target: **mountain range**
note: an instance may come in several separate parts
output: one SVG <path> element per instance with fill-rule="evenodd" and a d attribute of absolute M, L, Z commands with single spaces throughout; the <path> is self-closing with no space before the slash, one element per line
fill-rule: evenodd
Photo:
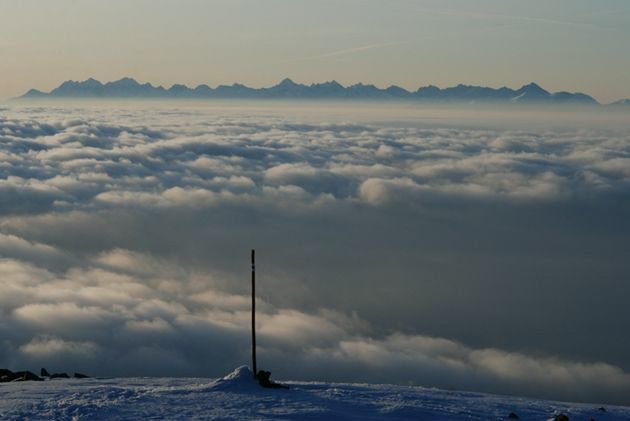
<path fill-rule="evenodd" d="M 373 85 L 360 83 L 349 86 L 344 86 L 335 81 L 307 85 L 298 83 L 286 78 L 276 85 L 268 88 L 252 88 L 242 84 L 222 85 L 212 88 L 204 84 L 191 88 L 181 84 L 176 84 L 167 89 L 162 86 L 155 86 L 149 83 L 142 84 L 131 78 L 125 77 L 120 80 L 104 83 L 92 78 L 84 81 L 66 81 L 48 93 L 32 89 L 19 98 L 160 98 L 179 98 L 202 99 L 210 98 L 241 99 L 344 99 L 367 100 L 407 100 L 431 102 L 506 103 L 530 103 L 600 105 L 593 97 L 583 93 L 558 92 L 552 93 L 533 83 L 525 85 L 518 89 L 512 89 L 507 87 L 495 88 L 460 84 L 454 87 L 442 88 L 430 85 L 412 91 L 393 85 L 383 89 Z M 613 105 L 629 105 L 630 100 L 620 100 Z"/>

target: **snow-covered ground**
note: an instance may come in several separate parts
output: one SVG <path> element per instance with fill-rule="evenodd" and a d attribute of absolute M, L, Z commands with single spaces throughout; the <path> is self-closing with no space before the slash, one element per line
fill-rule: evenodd
<path fill-rule="evenodd" d="M 606 406 L 603 411 L 597 404 L 576 404 L 474 393 L 388 385 L 338 384 L 306 382 L 286 382 L 292 389 L 264 389 L 256 385 L 247 367 L 241 367 L 222 379 L 216 380 L 183 378 L 144 378 L 65 380 L 0 384 L 0 420 L 92 420 L 177 419 L 186 420 L 207 419 L 236 420 L 307 419 L 312 420 L 377 419 L 404 420 L 507 420 L 511 412 L 523 420 L 548 420 L 561 413 L 568 415 L 571 420 L 630 420 L 630 407 Z"/>

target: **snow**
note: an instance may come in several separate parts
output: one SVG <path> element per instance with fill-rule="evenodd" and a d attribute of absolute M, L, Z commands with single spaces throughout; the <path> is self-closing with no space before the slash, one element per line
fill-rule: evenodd
<path fill-rule="evenodd" d="M 0 384 L 0 420 L 140 420 L 149 419 L 194 420 L 210 419 L 223 420 L 355 420 L 506 420 L 511 412 L 517 414 L 520 420 L 548 420 L 560 413 L 567 414 L 571 420 L 630 420 L 630 407 L 606 406 L 603 412 L 598 404 L 577 404 L 547 401 L 524 398 L 391 385 L 337 384 L 314 382 L 286 382 L 292 389 L 265 389 L 258 386 L 249 368 L 242 366 L 221 379 L 171 378 L 72 379 Z"/>

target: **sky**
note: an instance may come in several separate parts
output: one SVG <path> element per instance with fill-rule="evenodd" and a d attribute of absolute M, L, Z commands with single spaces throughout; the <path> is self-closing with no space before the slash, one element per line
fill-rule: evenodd
<path fill-rule="evenodd" d="M 487 0 L 474 2 L 458 0 L 316 0 L 181 0 L 92 1 L 58 0 L 53 2 L 29 0 L 3 0 L 0 7 L 0 97 L 16 97 L 31 88 L 50 90 L 66 80 L 82 80 L 93 77 L 106 82 L 128 76 L 142 81 L 169 86 L 175 83 L 220 85 L 239 82 L 258 87 L 271 85 L 286 77 L 305 83 L 335 80 L 345 84 L 363 82 L 385 87 L 393 83 L 411 90 L 429 84 L 445 87 L 462 83 L 497 87 L 505 85 L 516 88 L 533 81 L 552 91 L 583 91 L 606 103 L 630 96 L 630 5 L 624 0 L 570 0 L 542 1 Z"/>

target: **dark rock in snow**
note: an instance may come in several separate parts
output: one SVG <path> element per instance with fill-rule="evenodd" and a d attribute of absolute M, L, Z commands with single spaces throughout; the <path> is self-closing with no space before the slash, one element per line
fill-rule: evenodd
<path fill-rule="evenodd" d="M 0 369 L 0 382 L 6 382 L 11 381 L 10 378 L 11 376 L 12 378 L 13 373 L 11 370 L 5 369 Z"/>
<path fill-rule="evenodd" d="M 555 421 L 570 421 L 569 417 L 567 415 L 563 414 L 559 414 L 552 419 Z"/>
<path fill-rule="evenodd" d="M 33 373 L 29 371 L 20 371 L 12 374 L 11 378 L 7 381 L 13 382 L 26 381 L 43 381 L 43 379 Z"/>
<path fill-rule="evenodd" d="M 508 418 L 513 419 L 520 419 L 520 418 L 516 413 L 512 412 L 508 415 Z"/>
<path fill-rule="evenodd" d="M 263 370 L 260 370 L 256 376 L 261 386 L 267 388 L 278 388 L 289 389 L 289 387 L 272 381 L 270 379 L 271 372 Z"/>
<path fill-rule="evenodd" d="M 68 379 L 71 377 L 66 373 L 55 373 L 51 375 L 46 368 L 40 368 L 40 376 L 38 376 L 33 373 L 29 371 L 23 371 L 13 372 L 7 369 L 0 369 L 0 382 L 27 381 L 42 381 L 44 377 L 51 379 Z M 79 379 L 84 378 L 88 378 L 89 376 L 79 373 L 74 373 L 73 377 Z"/>

